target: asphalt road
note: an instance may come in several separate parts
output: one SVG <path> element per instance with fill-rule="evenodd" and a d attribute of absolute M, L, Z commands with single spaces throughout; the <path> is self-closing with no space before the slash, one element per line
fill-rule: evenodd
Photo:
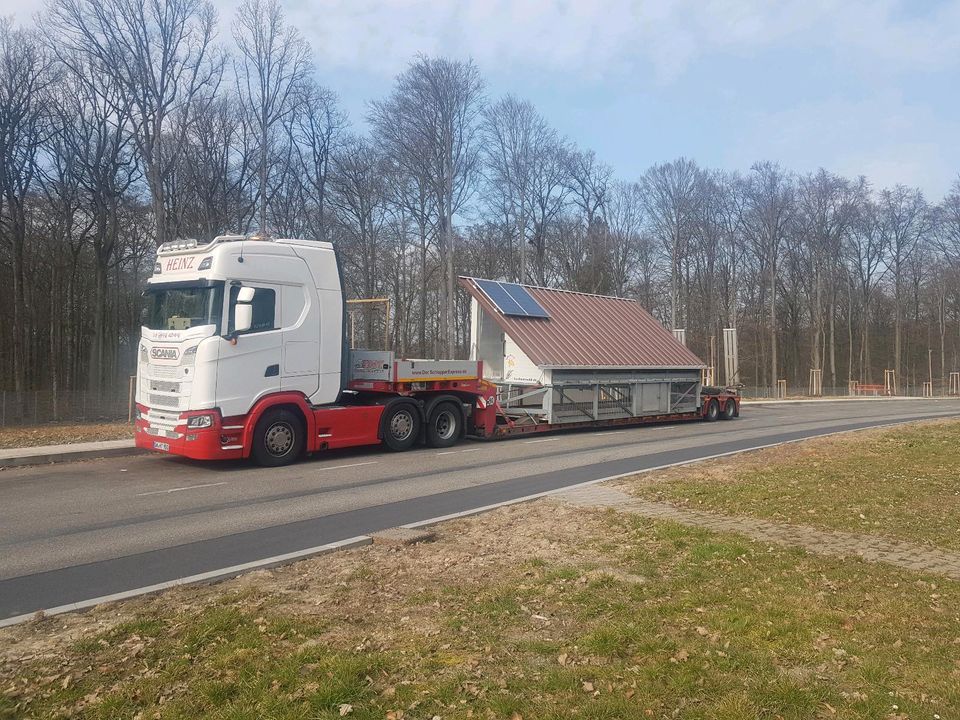
<path fill-rule="evenodd" d="M 960 402 L 952 400 L 925 401 L 875 401 L 745 406 L 741 418 L 731 422 L 693 423 L 547 435 L 492 442 L 466 442 L 445 451 L 426 449 L 397 454 L 374 450 L 330 452 L 290 467 L 266 470 L 236 463 L 200 463 L 162 456 L 144 455 L 0 471 L 0 619 L 138 588 L 322 545 L 390 527 L 418 522 L 605 477 L 785 441 L 915 419 L 960 416 Z"/>

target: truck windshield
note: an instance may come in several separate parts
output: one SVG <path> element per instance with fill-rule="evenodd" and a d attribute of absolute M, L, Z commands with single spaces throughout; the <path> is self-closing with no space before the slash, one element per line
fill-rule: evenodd
<path fill-rule="evenodd" d="M 143 325 L 152 330 L 185 330 L 195 326 L 216 325 L 216 333 L 220 332 L 223 298 L 223 284 L 208 286 L 185 286 L 171 287 L 157 286 L 148 288 L 144 294 L 145 303 L 143 321 Z"/>

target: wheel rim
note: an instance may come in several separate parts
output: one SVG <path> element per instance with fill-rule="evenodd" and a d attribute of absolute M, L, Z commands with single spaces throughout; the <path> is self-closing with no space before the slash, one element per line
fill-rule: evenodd
<path fill-rule="evenodd" d="M 435 432 L 438 438 L 442 440 L 448 440 L 453 437 L 456 431 L 456 419 L 452 410 L 443 410 L 437 416 L 435 422 Z"/>
<path fill-rule="evenodd" d="M 406 441 L 412 435 L 414 427 L 414 421 L 411 412 L 407 410 L 399 410 L 392 418 L 390 422 L 390 431 L 393 438 L 400 442 Z"/>
<path fill-rule="evenodd" d="M 264 444 L 266 449 L 269 454 L 275 457 L 282 457 L 289 453 L 293 447 L 295 438 L 295 433 L 292 427 L 288 423 L 282 422 L 276 422 L 269 427 L 266 432 L 264 438 Z"/>

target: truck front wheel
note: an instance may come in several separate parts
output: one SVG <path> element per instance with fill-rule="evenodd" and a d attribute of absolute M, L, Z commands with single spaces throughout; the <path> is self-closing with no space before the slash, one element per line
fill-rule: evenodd
<path fill-rule="evenodd" d="M 408 402 L 398 402 L 390 405 L 385 409 L 382 427 L 382 435 L 384 444 L 392 451 L 405 451 L 412 447 L 420 437 L 421 427 L 420 413 L 414 405 Z"/>
<path fill-rule="evenodd" d="M 460 438 L 462 427 L 462 415 L 460 409 L 454 404 L 450 402 L 440 402 L 435 405 L 430 412 L 426 429 L 426 438 L 428 446 L 435 448 L 443 448 L 453 446 Z"/>
<path fill-rule="evenodd" d="M 285 409 L 279 408 L 266 411 L 257 423 L 253 437 L 252 456 L 259 465 L 272 467 L 290 464 L 302 455 L 305 445 L 305 434 L 302 421 L 297 415 Z"/>

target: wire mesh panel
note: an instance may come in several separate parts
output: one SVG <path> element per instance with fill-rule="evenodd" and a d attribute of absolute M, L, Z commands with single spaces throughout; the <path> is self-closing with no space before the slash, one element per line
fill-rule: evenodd
<path fill-rule="evenodd" d="M 54 422 L 86 422 L 127 420 L 129 408 L 129 390 L 125 387 L 109 389 L 99 393 L 87 391 L 59 391 L 55 393 L 49 390 L 20 392 L 0 391 L 0 427 L 32 425 Z"/>

